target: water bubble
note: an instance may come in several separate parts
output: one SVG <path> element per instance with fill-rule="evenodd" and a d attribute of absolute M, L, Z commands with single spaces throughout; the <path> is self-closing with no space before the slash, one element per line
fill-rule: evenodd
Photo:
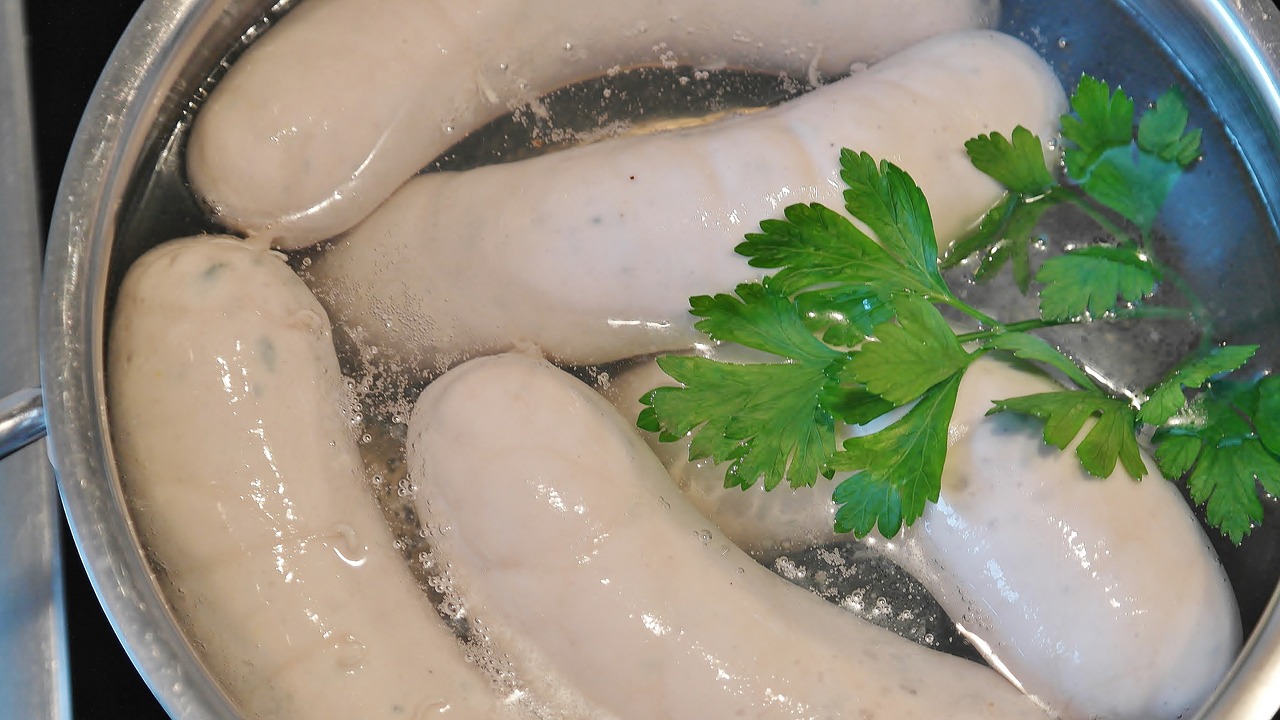
<path fill-rule="evenodd" d="M 406 477 L 399 480 L 397 486 L 397 495 L 402 498 L 407 498 L 412 496 L 416 491 L 416 489 L 409 478 Z"/>

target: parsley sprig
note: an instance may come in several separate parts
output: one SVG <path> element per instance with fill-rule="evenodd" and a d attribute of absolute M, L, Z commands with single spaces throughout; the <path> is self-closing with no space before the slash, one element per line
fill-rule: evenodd
<path fill-rule="evenodd" d="M 758 282 L 741 284 L 732 293 L 690 298 L 695 327 L 716 341 L 739 344 L 777 356 L 778 362 L 735 364 L 688 356 L 664 356 L 657 362 L 681 386 L 657 388 L 646 394 L 638 425 L 670 441 L 690 435 L 690 459 L 727 463 L 725 487 L 809 486 L 838 472 L 851 473 L 835 487 L 836 530 L 863 536 L 875 530 L 891 538 L 939 498 L 950 421 L 961 379 L 975 358 L 994 351 L 1039 364 L 1074 386 L 1061 391 L 997 400 L 989 412 L 1016 412 L 1043 420 L 1045 442 L 1063 450 L 1071 445 L 1088 473 L 1107 478 L 1119 464 L 1136 480 L 1147 474 L 1139 446 L 1146 425 L 1154 428 L 1155 460 L 1165 476 L 1186 478 L 1193 500 L 1205 505 L 1208 521 L 1238 544 L 1262 516 L 1257 485 L 1280 495 L 1280 378 L 1221 380 L 1249 362 L 1258 346 L 1214 346 L 1210 341 L 1137 398 L 1111 392 L 1034 331 L 1059 325 L 1176 314 L 1205 325 L 1208 313 L 1183 281 L 1148 250 L 1152 227 L 1176 180 L 1200 157 L 1200 131 L 1187 129 L 1189 111 L 1176 89 L 1163 94 L 1137 121 L 1133 99 L 1086 74 L 1071 99 L 1072 112 L 1062 117 L 1062 169 L 1055 173 L 1046 162 L 1043 140 L 1023 127 L 973 138 L 964 146 L 974 166 L 1006 187 L 1006 196 L 941 259 L 927 201 L 908 173 L 890 163 L 844 149 L 840 157 L 846 215 L 819 204 L 792 204 L 779 219 L 767 219 L 735 249 L 754 267 L 774 271 Z M 1039 316 L 1005 323 L 962 300 L 948 285 L 941 272 L 972 258 L 976 280 L 990 279 L 1008 265 L 1023 294 L 1038 289 Z M 1110 239 L 1069 249 L 1031 268 L 1036 226 L 1046 209 L 1073 204 L 1097 222 Z M 877 432 L 836 443 L 842 425 L 861 425 L 905 405 L 903 417 Z M 1181 290 L 1190 311 L 1154 306 L 1147 301 L 1166 280 Z M 962 320 L 971 326 L 966 333 L 952 328 Z"/>

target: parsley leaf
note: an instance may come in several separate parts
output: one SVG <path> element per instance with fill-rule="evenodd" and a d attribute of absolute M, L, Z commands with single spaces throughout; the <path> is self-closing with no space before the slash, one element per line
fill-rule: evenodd
<path fill-rule="evenodd" d="M 1069 101 L 1075 115 L 1064 115 L 1061 119 L 1062 134 L 1067 146 L 1064 153 L 1064 164 L 1070 177 L 1078 183 L 1087 179 L 1103 154 L 1109 150 L 1129 145 L 1133 135 L 1134 103 L 1122 90 L 1116 90 L 1113 94 L 1107 84 L 1085 73 Z"/>
<path fill-rule="evenodd" d="M 1263 518 L 1263 509 L 1257 490 L 1259 482 L 1268 493 L 1280 494 L 1280 458 L 1260 440 L 1254 426 L 1264 415 L 1269 423 L 1277 419 L 1269 409 L 1264 409 L 1262 383 L 1215 382 L 1155 434 L 1156 459 L 1162 473 L 1173 479 L 1190 472 L 1186 479 L 1193 502 L 1205 507 L 1206 518 L 1235 544 L 1239 544 Z"/>
<path fill-rule="evenodd" d="M 846 440 L 843 449 L 832 458 L 829 465 L 836 471 L 858 471 L 838 485 L 832 497 L 839 506 L 835 520 L 836 532 L 853 532 L 859 539 L 877 527 L 884 537 L 893 538 L 904 524 L 910 524 L 920 517 L 928 502 L 936 502 L 940 492 L 942 471 L 946 456 L 949 424 L 963 371 L 960 371 L 929 389 L 903 418 L 879 432 Z"/>
<path fill-rule="evenodd" d="M 1032 274 L 1030 262 L 1030 247 L 1036 240 L 1035 229 L 1045 211 L 1059 202 L 1056 195 L 1044 195 L 1031 199 L 1016 193 L 1008 193 L 1003 201 L 983 216 L 974 230 L 957 241 L 940 263 L 944 270 L 959 265 L 963 260 L 980 252 L 984 253 L 974 273 L 975 280 L 984 281 L 996 275 L 1011 259 L 1013 277 L 1018 288 L 1025 295 L 1028 291 Z"/>
<path fill-rule="evenodd" d="M 964 144 L 973 166 L 1002 184 L 1013 193 L 1034 197 L 1048 192 L 1058 185 L 1044 161 L 1044 150 L 1040 139 L 1020 124 L 1011 134 L 1011 140 L 997 132 L 972 138 Z"/>
<path fill-rule="evenodd" d="M 869 288 L 882 297 L 904 291 L 936 296 L 950 296 L 950 292 L 935 271 L 931 274 L 905 265 L 841 214 L 815 203 L 790 205 L 784 211 L 784 220 L 771 219 L 760 222 L 761 232 L 746 235 L 746 239 L 735 248 L 736 252 L 747 257 L 751 266 L 779 270 L 771 276 L 773 286 L 787 297 L 814 286 L 834 287 L 855 285 Z"/>
<path fill-rule="evenodd" d="M 973 358 L 964 349 L 940 312 L 928 301 L 915 296 L 906 296 L 896 301 L 897 321 L 882 324 L 874 330 L 875 341 L 866 343 L 853 353 L 841 374 L 894 404 L 901 405 L 921 396 L 928 389 L 966 367 Z"/>
<path fill-rule="evenodd" d="M 726 475 L 726 486 L 750 487 L 759 480 L 770 490 L 786 479 L 793 486 L 812 485 L 835 450 L 834 418 L 819 402 L 828 381 L 824 364 L 810 361 L 792 363 L 742 365 L 717 362 L 699 357 L 665 356 L 658 359 L 659 367 L 685 387 L 665 387 L 652 390 L 641 401 L 647 406 L 636 422 L 641 428 L 660 432 L 663 440 L 673 440 L 691 433 L 690 460 L 709 458 L 718 463 L 730 462 Z"/>
<path fill-rule="evenodd" d="M 1073 320 L 1087 314 L 1096 318 L 1116 308 L 1121 300 L 1134 302 L 1154 292 L 1160 272 L 1143 253 L 1132 247 L 1088 246 L 1045 260 L 1036 278 L 1047 286 L 1040 293 L 1040 308 L 1043 319 L 1053 321 Z"/>
<path fill-rule="evenodd" d="M 1093 199 L 1131 221 L 1145 232 L 1150 230 L 1174 183 L 1199 154 L 1200 131 L 1185 132 L 1189 112 L 1180 93 L 1173 89 L 1161 96 L 1153 109 L 1145 112 L 1139 123 L 1135 141 L 1133 128 L 1134 102 L 1119 89 L 1112 93 L 1106 84 L 1085 75 L 1071 100 L 1075 116 L 1065 116 L 1061 122 L 1067 146 L 1063 159 L 1069 175 Z"/>
<path fill-rule="evenodd" d="M 717 340 L 735 342 L 790 359 L 788 363 L 743 365 L 718 362 L 703 358 L 671 356 L 659 358 L 659 366 L 684 387 L 657 388 L 641 399 L 647 407 L 636 421 L 640 427 L 661 433 L 664 439 L 673 440 L 692 432 L 690 459 L 711 458 L 717 462 L 730 462 L 725 484 L 749 487 L 760 479 L 770 490 L 785 479 L 794 485 L 812 484 L 835 448 L 834 417 L 821 404 L 830 383 L 847 356 L 819 342 L 803 324 L 797 306 L 766 282 L 738 285 L 736 296 L 724 294 L 691 298 L 692 313 L 703 318 L 694 326 Z"/>
<path fill-rule="evenodd" d="M 1081 184 L 1085 192 L 1097 201 L 1134 223 L 1145 232 L 1150 230 L 1164 202 L 1182 171 L 1176 164 L 1146 153 L 1136 152 L 1129 146 L 1107 150 Z"/>
<path fill-rule="evenodd" d="M 885 249 L 905 268 L 909 269 L 925 290 L 921 293 L 939 298 L 953 297 L 938 268 L 938 249 L 928 204 L 921 190 L 905 171 L 886 161 L 878 163 L 867 153 L 854 153 L 846 149 L 841 152 L 841 177 L 849 187 L 844 193 L 847 211 L 855 218 L 867 224 Z"/>
<path fill-rule="evenodd" d="M 1050 193 L 1059 185 L 1046 165 L 1041 140 L 1023 126 L 1017 126 L 1009 139 L 998 133 L 980 136 L 967 141 L 965 148 L 974 166 L 1006 187 L 1010 192 L 1001 203 L 984 215 L 975 230 L 957 242 L 943 262 L 943 267 L 953 267 L 962 260 L 980 251 L 987 251 L 975 272 L 975 279 L 982 281 L 994 276 L 1011 260 L 1014 279 L 1021 292 L 1028 292 L 1031 275 L 1029 251 L 1035 228 L 1045 210 L 1058 202 Z"/>
<path fill-rule="evenodd" d="M 1280 454 L 1280 376 L 1273 375 L 1262 379 L 1258 384 L 1259 397 L 1256 411 L 1254 415 L 1254 423 L 1258 436 L 1268 450 L 1273 453 Z"/>
<path fill-rule="evenodd" d="M 1043 438 L 1049 444 L 1063 450 L 1074 440 L 1090 417 L 1097 415 L 1098 419 L 1077 447 L 1076 453 L 1086 471 L 1098 478 L 1110 477 L 1118 460 L 1132 477 L 1139 480 L 1147 473 L 1135 436 L 1137 418 L 1135 409 L 1122 399 L 1107 396 L 1095 391 L 1082 390 L 1043 393 L 995 401 L 994 406 L 987 414 L 1011 411 L 1036 417 L 1044 421 Z"/>
<path fill-rule="evenodd" d="M 811 332 L 821 335 L 822 342 L 834 347 L 852 348 L 872 333 L 875 326 L 888 321 L 895 315 L 892 306 L 875 288 L 853 285 L 807 291 L 794 296 L 804 324 Z"/>
<path fill-rule="evenodd" d="M 791 205 L 784 209 L 784 220 L 768 219 L 760 223 L 761 233 L 748 233 L 734 251 L 748 258 L 749 266 L 769 269 L 782 268 L 772 276 L 774 286 L 788 297 L 807 287 L 834 282 L 855 282 L 863 278 L 856 274 L 859 265 L 870 257 L 892 265 L 896 265 L 871 238 L 856 227 L 843 215 L 816 203 Z"/>
<path fill-rule="evenodd" d="M 824 365 L 845 356 L 816 338 L 804 323 L 795 304 L 772 287 L 772 283 L 767 278 L 764 282 L 740 284 L 735 291 L 737 295 L 720 294 L 713 296 L 697 296 L 690 299 L 691 313 L 703 319 L 695 323 L 695 328 L 716 340 L 737 343 L 748 347 L 799 361 L 814 362 Z"/>
<path fill-rule="evenodd" d="M 1203 449 L 1187 482 L 1192 499 L 1198 505 L 1204 505 L 1207 520 L 1223 532 L 1236 545 L 1263 519 L 1263 508 L 1256 491 L 1256 484 L 1260 479 L 1271 493 L 1280 490 L 1280 462 L 1255 439 L 1247 439 L 1235 444 L 1207 445 Z"/>
<path fill-rule="evenodd" d="M 1157 446 L 1154 454 L 1157 465 L 1163 475 L 1169 478 L 1179 478 L 1187 472 L 1193 466 L 1203 447 L 1203 441 L 1195 434 L 1182 434 L 1175 432 L 1170 432 L 1161 437 L 1162 441 Z"/>
<path fill-rule="evenodd" d="M 828 385 L 825 389 L 821 404 L 839 420 L 849 425 L 865 425 L 880 418 L 899 406 L 861 387 L 856 386 Z"/>
<path fill-rule="evenodd" d="M 1155 425 L 1161 425 L 1178 413 L 1186 405 L 1186 399 L 1183 391 L 1199 389 L 1213 376 L 1230 372 L 1245 364 L 1258 349 L 1258 345 L 1215 347 L 1207 353 L 1183 363 L 1148 392 L 1148 399 L 1142 404 L 1139 416 L 1140 421 Z"/>
<path fill-rule="evenodd" d="M 1020 359 L 1042 363 L 1060 372 L 1082 389 L 1099 390 L 1098 386 L 1078 365 L 1040 337 L 1022 332 L 1006 332 L 991 338 L 987 344 L 989 348 L 1008 352 Z"/>
<path fill-rule="evenodd" d="M 1142 151 L 1156 155 L 1162 160 L 1174 162 L 1184 169 L 1191 165 L 1200 155 L 1201 129 L 1186 131 L 1189 114 L 1181 93 L 1176 89 L 1170 89 L 1159 98 L 1152 109 L 1144 114 L 1139 124 L 1137 139 L 1138 145 Z"/>

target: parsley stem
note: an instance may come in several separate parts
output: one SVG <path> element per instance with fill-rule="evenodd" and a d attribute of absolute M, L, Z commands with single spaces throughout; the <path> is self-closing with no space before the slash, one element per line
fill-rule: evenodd
<path fill-rule="evenodd" d="M 948 296 L 935 296 L 934 301 L 943 303 L 969 316 L 978 321 L 980 325 L 999 331 L 1004 327 L 1002 323 L 972 306 L 957 298 Z"/>
<path fill-rule="evenodd" d="M 1194 315 L 1189 309 L 1164 306 L 1152 306 L 1140 305 L 1126 309 L 1118 309 L 1103 319 L 1118 320 L 1153 319 L 1158 320 L 1176 320 L 1185 321 L 1194 320 Z"/>
<path fill-rule="evenodd" d="M 1065 186 L 1059 186 L 1052 189 L 1047 195 L 1058 201 L 1070 202 L 1083 212 L 1121 244 L 1130 244 L 1134 242 L 1133 237 L 1122 227 L 1116 223 L 1108 216 L 1092 204 L 1087 197 L 1074 188 Z"/>
<path fill-rule="evenodd" d="M 1215 339 L 1214 324 L 1212 316 L 1207 306 L 1183 276 L 1168 265 L 1162 262 L 1153 256 L 1150 261 L 1163 277 L 1167 279 L 1178 291 L 1188 304 L 1188 311 L 1191 320 L 1201 331 L 1200 351 L 1207 350 Z"/>
<path fill-rule="evenodd" d="M 1005 324 L 989 329 L 957 335 L 957 340 L 963 344 L 976 341 L 988 339 L 1009 332 L 1023 332 L 1071 324 L 1078 321 L 1065 320 L 1059 321 L 1052 321 L 1034 318 Z"/>
<path fill-rule="evenodd" d="M 1065 320 L 1049 320 L 1034 318 L 1003 324 L 996 323 L 986 329 L 957 335 L 957 340 L 963 344 L 984 340 L 1009 332 L 1024 332 L 1061 326 L 1094 322 L 1144 319 L 1167 320 L 1195 320 L 1194 312 L 1186 309 L 1163 306 L 1150 306 L 1140 305 L 1135 307 L 1117 310 L 1095 321 L 1079 319 Z"/>

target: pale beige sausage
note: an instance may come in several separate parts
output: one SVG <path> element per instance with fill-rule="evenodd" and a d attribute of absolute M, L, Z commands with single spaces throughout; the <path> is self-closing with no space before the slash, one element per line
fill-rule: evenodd
<path fill-rule="evenodd" d="M 1055 76 L 1034 51 L 1012 37 L 988 31 L 971 31 L 928 40 L 860 73 L 771 110 L 684 131 L 603 142 L 525 161 L 463 172 L 424 175 L 402 188 L 371 217 L 320 257 L 312 268 L 318 293 L 334 311 L 334 318 L 386 357 L 424 368 L 446 367 L 464 357 L 532 341 L 550 356 L 573 365 L 604 362 L 655 351 L 689 347 L 699 338 L 687 309 L 689 296 L 726 291 L 763 273 L 732 250 L 763 219 L 780 217 L 786 204 L 819 201 L 834 209 L 843 205 L 838 152 L 843 145 L 894 162 L 910 172 L 927 196 L 944 247 L 1001 197 L 1002 188 L 970 165 L 963 143 L 974 135 L 1026 125 L 1047 141 L 1053 137 L 1066 99 Z"/>
<path fill-rule="evenodd" d="M 324 311 L 279 256 L 225 237 L 203 237 L 167 242 L 133 264 L 121 287 L 110 336 L 107 389 L 114 446 L 134 521 L 170 603 L 206 664 L 246 716 L 254 718 L 507 718 L 489 681 L 464 660 L 462 648 L 419 590 L 369 492 L 349 422 L 342 415 L 344 388 Z"/>
<path fill-rule="evenodd" d="M 1233 593 L 1215 553 L 1177 490 L 1154 471 L 1138 484 L 1121 469 L 1105 481 L 1085 475 L 1074 454 L 1045 446 L 1036 423 L 1014 415 L 984 416 L 993 400 L 1062 389 L 1050 381 L 991 359 L 980 359 L 967 372 L 958 394 L 940 500 L 890 544 L 873 535 L 872 542 L 925 584 L 950 616 L 983 642 L 1027 689 L 1070 720 L 1186 717 L 1211 694 L 1239 650 L 1242 631 Z M 643 434 L 693 503 L 737 543 L 758 556 L 853 539 L 833 531 L 835 481 L 818 480 L 822 487 L 797 490 L 724 489 L 724 467 L 688 461 L 688 441 L 661 444 L 653 434 Z M 675 384 L 653 363 L 646 363 L 613 380 L 608 393 L 624 416 L 633 421 L 640 411 L 639 397 L 653 387 Z"/>
<path fill-rule="evenodd" d="M 239 58 L 199 112 L 188 147 L 188 173 L 195 190 L 233 230 L 273 238 L 279 248 L 298 248 L 344 232 L 365 216 L 405 180 L 484 122 L 561 85 L 604 73 L 614 66 L 690 64 L 705 67 L 735 65 L 805 77 L 812 70 L 827 76 L 847 72 L 852 63 L 873 61 L 927 37 L 952 30 L 993 25 L 998 14 L 998 0 L 778 0 L 744 3 L 704 0 L 469 0 L 463 3 L 440 0 L 306 0 Z"/>
<path fill-rule="evenodd" d="M 897 720 L 1045 718 L 1038 708 L 990 669 L 924 648 L 867 623 L 770 573 L 726 540 L 679 495 L 661 465 L 623 418 L 593 389 L 536 357 L 511 354 L 470 360 L 429 385 L 414 407 L 408 435 L 410 472 L 418 488 L 417 507 L 439 529 L 434 539 L 441 561 L 450 563 L 471 616 L 482 620 L 518 669 L 542 668 L 554 679 L 548 691 L 565 689 L 621 719 L 690 718 L 893 718 Z M 543 690 L 548 681 L 533 681 L 531 690 Z"/>

